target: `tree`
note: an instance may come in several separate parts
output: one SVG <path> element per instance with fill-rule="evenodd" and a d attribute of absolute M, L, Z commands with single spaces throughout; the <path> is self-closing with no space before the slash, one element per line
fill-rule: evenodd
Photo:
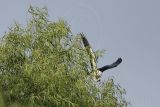
<path fill-rule="evenodd" d="M 109 79 L 105 82 L 95 82 L 87 75 L 91 68 L 90 63 L 90 58 L 89 56 L 83 47 L 81 39 L 78 34 L 73 36 L 69 25 L 65 21 L 61 20 L 54 22 L 49 21 L 47 17 L 48 15 L 46 8 L 39 8 L 30 6 L 28 11 L 32 17 L 28 21 L 26 26 L 21 26 L 20 24 L 16 23 L 12 26 L 6 34 L 1 38 L 0 43 L 0 81 L 1 101 L 5 106 L 9 106 L 15 104 L 25 107 L 37 106 L 44 107 L 127 107 L 128 103 L 124 98 L 125 90 L 115 83 L 113 79 Z"/>

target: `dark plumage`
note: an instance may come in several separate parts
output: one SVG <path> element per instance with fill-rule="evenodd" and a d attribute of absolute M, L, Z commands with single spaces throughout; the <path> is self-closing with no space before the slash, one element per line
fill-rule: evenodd
<path fill-rule="evenodd" d="M 97 68 L 96 62 L 96 58 L 92 49 L 88 41 L 84 35 L 83 33 L 80 33 L 82 40 L 84 46 L 87 52 L 90 57 L 90 61 L 92 69 L 92 70 L 96 70 Z"/>
<path fill-rule="evenodd" d="M 82 32 L 81 35 L 80 33 L 83 43 L 84 47 L 86 48 L 87 47 L 91 47 L 88 41 Z"/>
<path fill-rule="evenodd" d="M 101 72 L 105 72 L 104 71 L 118 66 L 122 61 L 122 59 L 120 58 L 118 58 L 117 61 L 116 61 L 113 63 L 109 65 L 106 65 L 100 68 L 97 69 L 101 71 Z"/>
<path fill-rule="evenodd" d="M 97 81 L 99 81 L 102 73 L 106 70 L 116 67 L 122 62 L 122 59 L 120 58 L 116 59 L 118 60 L 113 63 L 109 65 L 106 65 L 102 67 L 97 69 L 96 60 L 96 58 L 92 49 L 87 39 L 84 35 L 83 33 L 80 33 L 82 40 L 84 46 L 87 52 L 90 57 L 90 61 L 92 69 L 93 75 L 94 77 L 93 78 Z"/>

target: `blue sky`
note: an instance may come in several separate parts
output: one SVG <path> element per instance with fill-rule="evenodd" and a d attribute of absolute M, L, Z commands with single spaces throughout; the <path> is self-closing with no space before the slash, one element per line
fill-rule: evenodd
<path fill-rule="evenodd" d="M 43 7 L 44 6 L 48 7 L 50 21 L 58 20 L 58 18 L 63 18 L 68 22 L 71 27 L 73 33 L 85 32 L 90 43 L 95 50 L 99 49 L 103 49 L 107 50 L 105 55 L 100 60 L 98 65 L 100 67 L 106 64 L 109 64 L 116 60 L 118 57 L 122 57 L 123 61 L 121 65 L 103 74 L 103 79 L 114 76 L 116 81 L 122 85 L 127 91 L 126 97 L 131 103 L 133 107 L 160 107 L 159 98 L 160 94 L 159 90 L 160 90 L 160 41 L 160 1 L 156 0 L 11 0 L 0 0 L 0 35 L 1 37 L 11 24 L 15 21 L 17 21 L 22 24 L 25 24 L 28 16 L 27 11 L 30 5 Z"/>

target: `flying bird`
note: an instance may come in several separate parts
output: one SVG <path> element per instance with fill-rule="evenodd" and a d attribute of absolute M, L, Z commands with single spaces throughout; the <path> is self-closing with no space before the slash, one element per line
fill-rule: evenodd
<path fill-rule="evenodd" d="M 103 72 L 107 70 L 118 66 L 122 61 L 121 57 L 120 59 L 119 57 L 116 61 L 109 65 L 106 65 L 100 68 L 97 68 L 96 59 L 95 55 L 92 48 L 91 47 L 87 39 L 84 35 L 83 33 L 80 33 L 81 38 L 84 46 L 90 58 L 91 68 L 92 68 L 92 72 L 91 73 L 93 74 L 91 74 L 94 80 L 96 81 L 100 81 L 100 78 Z"/>

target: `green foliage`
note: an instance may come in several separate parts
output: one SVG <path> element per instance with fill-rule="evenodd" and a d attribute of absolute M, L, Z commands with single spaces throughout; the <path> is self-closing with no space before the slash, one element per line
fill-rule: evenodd
<path fill-rule="evenodd" d="M 31 19 L 28 21 L 27 26 L 23 27 L 16 23 L 13 27 L 10 28 L 10 31 L 3 36 L 0 41 L 0 85 L 1 95 L 0 102 L 2 107 L 4 106 L 35 107 L 98 107 L 127 107 L 127 103 L 123 96 L 126 92 L 119 86 L 114 83 L 113 79 L 108 79 L 108 81 L 100 83 L 96 83 L 89 78 L 88 73 L 90 69 L 89 57 L 85 51 L 82 46 L 81 40 L 77 34 L 77 36 L 73 36 L 69 26 L 65 21 L 61 20 L 54 22 L 49 21 L 47 18 L 48 13 L 46 8 L 42 8 L 42 9 L 30 6 L 29 11 L 31 15 Z"/>

